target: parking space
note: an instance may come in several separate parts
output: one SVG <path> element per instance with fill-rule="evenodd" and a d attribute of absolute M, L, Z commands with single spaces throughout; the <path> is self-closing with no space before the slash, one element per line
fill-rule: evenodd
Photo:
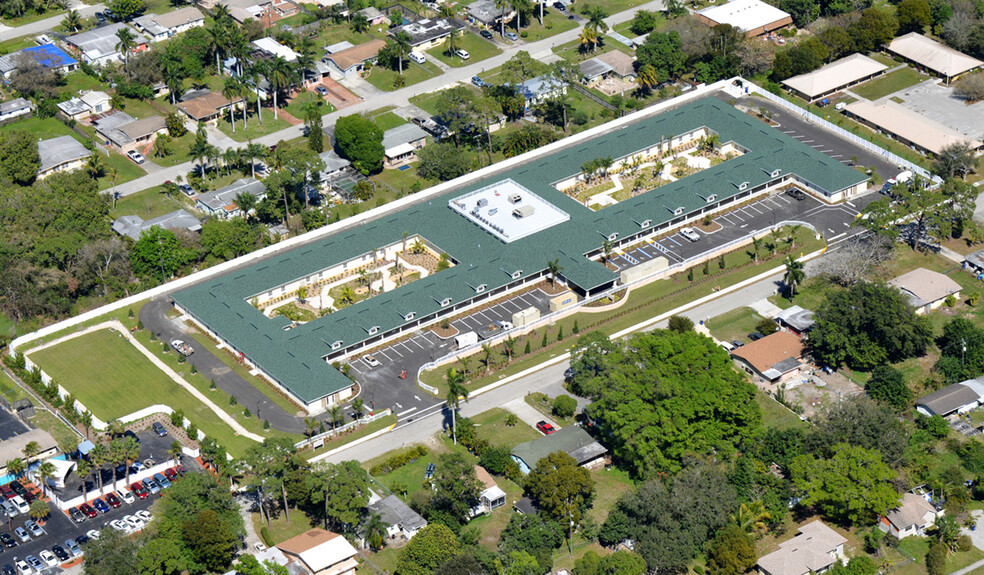
<path fill-rule="evenodd" d="M 4 409 L 0 409 L 0 441 L 4 441 L 30 431 L 30 429 L 26 424 L 11 413 Z"/>
<path fill-rule="evenodd" d="M 533 307 L 539 309 L 541 313 L 549 311 L 549 296 L 541 290 L 537 289 L 522 294 L 476 312 L 452 322 L 452 326 L 456 328 L 459 333 L 477 332 L 481 339 L 484 332 L 498 332 L 501 328 L 497 322 L 511 322 L 513 314 L 521 310 Z"/>

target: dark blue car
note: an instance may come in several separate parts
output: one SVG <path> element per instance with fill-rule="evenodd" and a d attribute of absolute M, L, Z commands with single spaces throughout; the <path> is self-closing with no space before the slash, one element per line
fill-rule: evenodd
<path fill-rule="evenodd" d="M 106 513 L 110 511 L 110 506 L 101 499 L 98 498 L 93 501 L 92 506 L 96 508 L 100 513 Z"/>

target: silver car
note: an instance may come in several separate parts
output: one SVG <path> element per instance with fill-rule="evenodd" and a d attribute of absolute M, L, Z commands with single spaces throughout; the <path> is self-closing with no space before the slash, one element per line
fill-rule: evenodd
<path fill-rule="evenodd" d="M 2 507 L 4 513 L 7 517 L 12 518 L 18 516 L 19 512 L 14 504 L 5 500 L 0 502 L 0 507 Z"/>
<path fill-rule="evenodd" d="M 77 557 L 83 554 L 81 548 L 77 542 L 71 539 L 69 539 L 64 542 L 65 549 L 74 557 Z"/>
<path fill-rule="evenodd" d="M 27 542 L 31 541 L 31 537 L 25 529 L 21 527 L 15 527 L 14 532 L 15 536 L 22 542 Z"/>

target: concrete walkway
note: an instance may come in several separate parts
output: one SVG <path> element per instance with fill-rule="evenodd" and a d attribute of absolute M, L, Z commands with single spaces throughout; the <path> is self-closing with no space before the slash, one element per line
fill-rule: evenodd
<path fill-rule="evenodd" d="M 171 368 L 132 337 L 129 331 L 121 322 L 114 320 L 101 323 L 61 337 L 30 350 L 27 355 L 32 355 L 36 352 L 82 336 L 89 333 L 105 329 L 116 330 L 152 363 L 177 384 L 193 395 L 198 400 L 212 411 L 221 420 L 230 426 L 237 434 L 261 443 L 266 439 L 247 430 L 227 413 L 216 405 L 206 396 Z M 166 398 L 154 398 L 165 403 Z"/>
<path fill-rule="evenodd" d="M 0 25 L 0 41 L 4 41 L 30 35 L 35 35 L 50 31 L 60 27 L 62 21 L 65 17 L 65 12 L 57 15 L 30 23 L 14 27 L 4 25 Z M 100 3 L 89 6 L 78 2 L 72 2 L 69 7 L 78 11 L 79 15 L 85 18 L 91 18 L 96 12 L 101 11 L 105 8 L 104 4 Z"/>
<path fill-rule="evenodd" d="M 531 406 L 526 402 L 524 397 L 520 397 L 506 403 L 502 407 L 514 414 L 521 420 L 535 429 L 538 422 L 545 421 L 558 430 L 562 427 L 549 417 L 543 414 Z"/>

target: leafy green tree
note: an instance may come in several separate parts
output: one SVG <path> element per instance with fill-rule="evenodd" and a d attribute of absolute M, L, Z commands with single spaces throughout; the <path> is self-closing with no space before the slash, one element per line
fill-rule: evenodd
<path fill-rule="evenodd" d="M 681 41 L 679 33 L 674 30 L 667 33 L 651 33 L 637 50 L 637 67 L 652 66 L 656 73 L 657 82 L 661 83 L 678 78 L 685 71 L 686 57 L 681 48 Z"/>
<path fill-rule="evenodd" d="M 563 544 L 564 536 L 564 528 L 552 521 L 546 521 L 538 515 L 527 515 L 515 513 L 510 518 L 509 522 L 501 534 L 498 549 L 499 555 L 507 555 L 513 551 L 525 551 L 535 557 L 540 567 L 540 573 L 545 573 L 552 568 L 552 553 Z"/>
<path fill-rule="evenodd" d="M 644 575 L 648 572 L 645 560 L 638 554 L 634 552 L 625 550 L 619 550 L 612 554 L 604 556 L 599 560 L 598 571 L 598 575 Z"/>
<path fill-rule="evenodd" d="M 83 574 L 88 575 L 132 575 L 140 572 L 140 562 L 137 556 L 137 542 L 114 529 L 106 529 L 101 532 L 100 538 L 91 540 L 86 545 L 83 563 Z"/>
<path fill-rule="evenodd" d="M 695 330 L 693 321 L 685 316 L 675 315 L 669 318 L 668 323 L 668 329 L 673 332 L 682 333 Z"/>
<path fill-rule="evenodd" d="M 562 524 L 574 526 L 580 522 L 584 510 L 589 506 L 593 496 L 594 482 L 587 470 L 577 465 L 577 461 L 565 452 L 558 451 L 550 454 L 538 461 L 535 468 L 531 470 L 524 484 L 525 491 L 538 506 L 545 516 Z"/>
<path fill-rule="evenodd" d="M 131 260 L 134 272 L 138 276 L 152 278 L 162 283 L 174 275 L 179 269 L 193 260 L 195 256 L 194 251 L 181 246 L 176 235 L 171 230 L 163 229 L 158 226 L 154 226 L 148 230 L 142 232 L 140 238 L 134 245 L 131 251 Z"/>
<path fill-rule="evenodd" d="M 312 483 L 310 494 L 312 504 L 321 506 L 324 514 L 326 529 L 342 530 L 357 525 L 363 516 L 370 497 L 367 473 L 361 469 L 356 461 L 347 461 L 337 464 L 320 464 L 315 467 L 311 475 Z"/>
<path fill-rule="evenodd" d="M 819 16 L 820 8 L 819 3 L 809 0 L 781 0 L 779 3 L 781 9 L 789 13 L 792 17 L 797 27 L 805 27 L 815 20 Z"/>
<path fill-rule="evenodd" d="M 809 451 L 818 452 L 823 456 L 829 456 L 837 444 L 846 443 L 880 452 L 883 460 L 890 465 L 902 464 L 906 454 L 908 443 L 908 437 L 906 429 L 895 410 L 864 396 L 857 396 L 837 403 L 816 419 L 816 430 L 805 438 Z"/>
<path fill-rule="evenodd" d="M 221 558 L 224 541 L 236 542 L 245 531 L 242 517 L 239 512 L 239 506 L 228 489 L 228 482 L 221 483 L 210 473 L 196 473 L 188 475 L 172 485 L 158 504 L 160 510 L 154 514 L 158 533 L 167 534 L 169 538 L 178 542 L 190 567 L 200 562 L 195 555 L 206 557 L 214 552 L 217 556 L 215 564 L 225 564 L 233 558 L 231 548 L 226 548 L 226 559 Z M 200 522 L 200 514 L 204 511 L 210 511 L 219 521 L 218 526 L 206 516 L 204 522 Z M 197 539 L 199 532 L 208 535 L 206 540 Z M 199 551 L 199 544 L 204 545 Z M 139 572 L 134 570 L 129 573 Z"/>
<path fill-rule="evenodd" d="M 335 125 L 335 139 L 340 153 L 354 163 L 352 165 L 366 175 L 378 172 L 382 166 L 384 151 L 382 143 L 383 137 L 383 132 L 374 122 L 359 115 L 352 115 L 339 118 Z"/>
<path fill-rule="evenodd" d="M 127 21 L 145 10 L 145 6 L 143 0 L 110 0 L 107 5 L 116 15 L 122 21 Z"/>
<path fill-rule="evenodd" d="M 470 171 L 472 163 L 470 155 L 450 142 L 439 142 L 426 146 L 418 151 L 418 175 L 423 178 L 440 181 L 447 181 L 462 176 Z"/>
<path fill-rule="evenodd" d="M 912 393 L 906 384 L 902 373 L 889 365 L 882 365 L 875 368 L 872 372 L 871 377 L 865 386 L 866 394 L 877 401 L 890 405 L 899 410 L 907 408 L 912 399 Z"/>
<path fill-rule="evenodd" d="M 434 482 L 434 495 L 432 501 L 433 511 L 443 512 L 453 520 L 463 523 L 467 521 L 471 509 L 478 503 L 480 491 L 480 484 L 475 474 L 474 466 L 467 461 L 462 454 L 458 453 L 441 454 L 438 462 Z"/>
<path fill-rule="evenodd" d="M 720 530 L 710 545 L 708 553 L 707 570 L 709 575 L 741 575 L 753 567 L 758 559 L 755 546 L 750 536 L 736 524 L 732 523 Z"/>
<path fill-rule="evenodd" d="M 892 480 L 897 476 L 882 460 L 881 454 L 877 451 L 846 444 L 840 444 L 834 447 L 833 456 L 827 459 L 806 455 L 797 458 L 791 463 L 790 473 L 795 486 L 805 494 L 801 502 L 807 506 L 814 506 L 822 513 L 833 520 L 859 526 L 872 524 L 880 513 L 897 506 L 901 498 L 892 485 Z"/>
<path fill-rule="evenodd" d="M 401 575 L 430 575 L 441 565 L 456 555 L 461 547 L 454 533 L 446 526 L 432 523 L 420 530 L 409 542 L 399 554 L 396 572 Z"/>
<path fill-rule="evenodd" d="M 214 510 L 208 509 L 203 509 L 192 519 L 186 522 L 182 526 L 183 539 L 190 550 L 192 559 L 207 570 L 221 572 L 231 565 L 237 541 L 236 536 L 220 518 Z"/>
<path fill-rule="evenodd" d="M 898 24 L 898 34 L 904 34 L 910 32 L 917 32 L 922 33 L 931 22 L 932 17 L 929 3 L 925 0 L 901 0 L 896 9 L 896 17 Z"/>
<path fill-rule="evenodd" d="M 16 183 L 23 185 L 30 184 L 36 178 L 40 162 L 37 140 L 36 136 L 24 130 L 11 130 L 0 133 L 0 173 Z"/>
<path fill-rule="evenodd" d="M 650 477 L 659 472 L 679 470 L 687 453 L 731 452 L 752 433 L 759 423 L 760 413 L 754 399 L 755 387 L 734 370 L 728 354 L 710 339 L 692 331 L 683 333 L 660 330 L 655 332 L 637 335 L 628 341 L 608 344 L 589 334 L 580 340 L 573 351 L 572 367 L 575 371 L 571 391 L 595 399 L 584 411 L 598 424 L 610 441 L 614 456 L 639 477 Z M 694 371 L 691 366 L 700 364 L 704 369 Z M 580 351 L 581 345 L 587 345 L 589 350 Z M 597 365 L 587 365 L 587 357 Z"/>
<path fill-rule="evenodd" d="M 502 575 L 540 575 L 542 572 L 536 558 L 526 551 L 511 551 L 505 561 L 504 567 L 502 571 Z"/>
<path fill-rule="evenodd" d="M 241 217 L 224 220 L 220 219 L 210 219 L 203 224 L 201 234 L 201 245 L 211 256 L 221 261 L 229 260 L 245 254 L 258 247 L 261 239 L 259 230 L 251 226 Z"/>
<path fill-rule="evenodd" d="M 967 142 L 959 141 L 942 148 L 932 164 L 933 172 L 945 180 L 956 177 L 965 178 L 967 174 L 976 171 L 978 160 L 973 149 Z M 972 76 L 961 79 L 959 86 L 967 87 L 974 78 L 974 83 L 984 86 L 983 76 Z M 964 93 L 972 100 L 977 100 L 981 94 Z M 907 1 L 921 1 L 919 0 L 903 0 Z"/>
<path fill-rule="evenodd" d="M 182 572 L 188 568 L 188 563 L 183 551 L 177 542 L 170 538 L 161 536 L 151 539 L 142 545 L 137 552 L 141 575 L 175 575 Z"/>
<path fill-rule="evenodd" d="M 662 16 L 657 11 L 637 10 L 631 22 L 630 28 L 634 34 L 639 35 L 647 34 L 655 29 L 662 21 Z"/>
<path fill-rule="evenodd" d="M 950 427 L 945 418 L 939 415 L 934 415 L 930 417 L 923 416 L 922 414 L 916 414 L 916 423 L 919 428 L 927 431 L 933 437 L 937 439 L 942 439 L 947 437 L 950 431 Z"/>
<path fill-rule="evenodd" d="M 237 575 L 289 575 L 287 568 L 279 565 L 272 561 L 268 560 L 261 565 L 257 559 L 252 555 L 246 554 L 241 554 L 235 568 Z"/>
<path fill-rule="evenodd" d="M 930 545 L 929 550 L 925 558 L 927 568 L 929 575 L 944 575 L 946 572 L 947 551 L 945 546 L 935 540 Z"/>
<path fill-rule="evenodd" d="M 889 12 L 873 6 L 863 10 L 859 19 L 848 26 L 848 32 L 854 39 L 854 46 L 856 51 L 863 53 L 879 48 L 892 40 L 898 29 L 898 23 L 895 17 Z"/>
<path fill-rule="evenodd" d="M 895 362 L 922 355 L 931 341 L 932 331 L 928 318 L 917 315 L 898 290 L 885 285 L 864 282 L 856 284 L 829 297 L 815 314 L 815 326 L 810 335 L 810 344 L 813 354 L 821 363 L 835 367 L 845 363 L 853 369 L 871 369 L 886 362 Z"/>
<path fill-rule="evenodd" d="M 568 418 L 573 416 L 577 408 L 577 401 L 572 397 L 566 394 L 562 394 L 553 399 L 551 410 L 553 414 L 563 418 Z"/>

